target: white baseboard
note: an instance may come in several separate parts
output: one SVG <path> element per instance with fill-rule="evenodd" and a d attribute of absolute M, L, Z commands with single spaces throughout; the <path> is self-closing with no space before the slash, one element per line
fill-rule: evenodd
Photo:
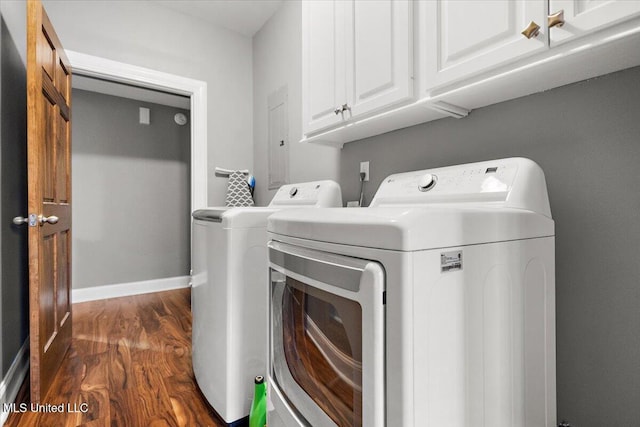
<path fill-rule="evenodd" d="M 10 413 L 4 411 L 4 403 L 11 403 L 15 402 L 17 394 L 29 370 L 29 336 L 27 338 L 19 350 L 5 376 L 0 384 L 0 405 L 2 405 L 0 416 L 0 426 L 4 425 Z"/>
<path fill-rule="evenodd" d="M 164 291 L 188 287 L 190 286 L 190 276 L 179 276 L 175 277 L 134 282 L 116 284 L 85 288 L 72 289 L 72 303 L 76 303 L 103 299 L 112 298 Z"/>

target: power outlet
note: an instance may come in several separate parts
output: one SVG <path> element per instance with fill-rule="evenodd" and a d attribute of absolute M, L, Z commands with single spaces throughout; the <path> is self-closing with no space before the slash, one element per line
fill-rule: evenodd
<path fill-rule="evenodd" d="M 364 172 L 365 174 L 364 181 L 369 181 L 369 161 L 364 161 L 366 162 L 360 162 L 360 173 Z"/>
<path fill-rule="evenodd" d="M 150 109 L 148 108 L 140 107 L 139 110 L 139 122 L 140 124 L 149 125 L 150 123 Z"/>

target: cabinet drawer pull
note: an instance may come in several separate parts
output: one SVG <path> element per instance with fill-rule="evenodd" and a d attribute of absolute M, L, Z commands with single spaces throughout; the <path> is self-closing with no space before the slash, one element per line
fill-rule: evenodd
<path fill-rule="evenodd" d="M 538 36 L 540 28 L 540 26 L 533 21 L 532 20 L 529 24 L 521 33 L 522 34 L 528 39 L 534 38 Z"/>
<path fill-rule="evenodd" d="M 553 14 L 548 15 L 548 27 L 550 28 L 563 26 L 565 22 L 564 17 L 564 10 L 561 10 Z"/>

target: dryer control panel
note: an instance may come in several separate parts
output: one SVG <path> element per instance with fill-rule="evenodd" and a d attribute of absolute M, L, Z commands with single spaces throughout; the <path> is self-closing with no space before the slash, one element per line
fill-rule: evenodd
<path fill-rule="evenodd" d="M 375 207 L 430 204 L 437 203 L 482 203 L 483 206 L 492 205 L 532 210 L 551 217 L 543 172 L 537 164 L 530 160 L 522 158 L 509 158 L 498 160 L 417 171 L 390 175 L 381 183 L 370 206 Z"/>

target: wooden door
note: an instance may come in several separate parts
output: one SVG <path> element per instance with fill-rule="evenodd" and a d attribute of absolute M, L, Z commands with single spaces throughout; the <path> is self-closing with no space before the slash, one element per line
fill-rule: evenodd
<path fill-rule="evenodd" d="M 418 3 L 420 32 L 419 51 L 421 66 L 421 94 L 429 94 L 431 89 L 444 86 L 491 69 L 548 48 L 548 40 L 546 26 L 546 0 L 494 0 L 490 1 L 458 0 L 425 0 Z M 541 28 L 538 35 L 529 39 L 521 33 L 533 21 Z"/>
<path fill-rule="evenodd" d="M 413 95 L 413 25 L 412 2 L 408 0 L 355 0 L 346 3 L 346 67 L 348 102 L 353 117 L 360 116 L 411 99 Z"/>
<path fill-rule="evenodd" d="M 302 2 L 303 26 L 302 57 L 303 79 L 302 83 L 304 132 L 306 134 L 320 130 L 343 121 L 343 114 L 335 111 L 347 102 L 345 80 L 344 3 L 340 0 L 314 0 Z"/>
<path fill-rule="evenodd" d="M 551 47 L 565 41 L 573 40 L 574 38 L 589 34 L 599 29 L 616 24 L 622 21 L 636 17 L 640 15 L 640 1 L 618 0 L 549 0 L 549 14 L 555 14 L 563 10 L 565 25 L 554 27 L 549 30 Z"/>
<path fill-rule="evenodd" d="M 71 258 L 71 186 L 70 177 L 71 109 L 71 69 L 61 44 L 39 0 L 28 0 L 27 5 L 27 57 L 28 177 L 30 311 L 30 370 L 32 402 L 39 402 L 43 400 L 70 344 L 71 336 L 70 270 Z"/>

